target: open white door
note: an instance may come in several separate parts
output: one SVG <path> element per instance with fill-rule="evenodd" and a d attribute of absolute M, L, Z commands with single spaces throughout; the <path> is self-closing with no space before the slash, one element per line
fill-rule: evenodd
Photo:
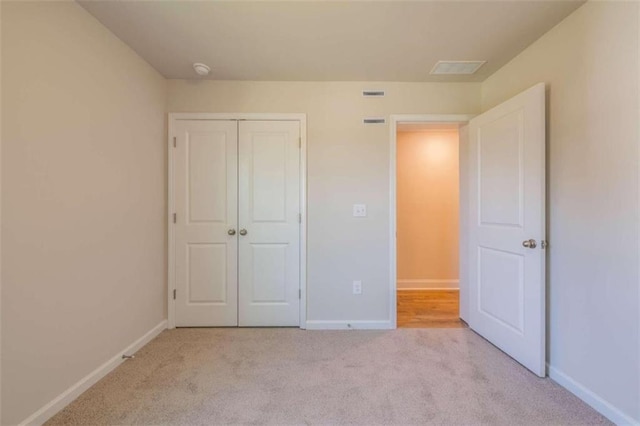
<path fill-rule="evenodd" d="M 545 376 L 545 185 L 545 86 L 541 83 L 471 120 L 469 126 L 469 211 L 470 215 L 469 230 L 469 324 L 471 328 L 539 376 Z"/>

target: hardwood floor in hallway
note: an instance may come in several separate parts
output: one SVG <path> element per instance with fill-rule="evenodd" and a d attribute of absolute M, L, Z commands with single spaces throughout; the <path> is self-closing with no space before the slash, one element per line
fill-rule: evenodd
<path fill-rule="evenodd" d="M 399 290 L 397 293 L 397 328 L 462 328 L 467 327 L 465 323 L 459 319 L 459 290 Z"/>

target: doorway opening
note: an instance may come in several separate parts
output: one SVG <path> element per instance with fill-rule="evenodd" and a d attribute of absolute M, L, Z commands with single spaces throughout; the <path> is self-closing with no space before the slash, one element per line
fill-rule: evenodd
<path fill-rule="evenodd" d="M 395 244 L 392 250 L 392 292 L 394 319 L 398 328 L 456 328 L 467 327 L 460 314 L 461 286 L 461 241 L 464 231 L 461 220 L 462 168 L 461 132 L 466 131 L 466 122 L 472 117 L 462 116 L 436 116 L 406 117 L 396 116 L 392 123 L 392 195 L 391 200 L 393 240 Z"/>
<path fill-rule="evenodd" d="M 401 123 L 396 128 L 397 154 L 396 182 L 397 234 L 397 327 L 427 328 L 434 327 L 451 328 L 464 327 L 459 317 L 459 135 L 457 124 Z"/>
<path fill-rule="evenodd" d="M 402 123 L 458 124 L 459 156 L 459 316 L 476 332 L 540 377 L 545 377 L 545 311 L 545 250 L 547 246 L 545 235 L 545 83 L 540 83 L 476 116 L 392 116 L 390 130 L 390 307 L 392 326 L 397 325 L 397 263 L 396 218 L 397 126 Z"/>

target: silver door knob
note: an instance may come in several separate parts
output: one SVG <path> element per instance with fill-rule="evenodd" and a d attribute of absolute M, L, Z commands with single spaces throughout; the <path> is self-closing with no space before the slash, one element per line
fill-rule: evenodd
<path fill-rule="evenodd" d="M 228 235 L 231 235 L 232 236 L 236 234 L 236 230 L 234 229 L 229 229 L 228 231 Z"/>
<path fill-rule="evenodd" d="M 533 249 L 537 247 L 537 244 L 535 240 L 533 239 L 529 239 L 522 242 L 523 247 Z"/>
<path fill-rule="evenodd" d="M 241 229 L 239 232 L 239 234 L 243 236 L 247 234 L 247 230 L 245 229 Z"/>

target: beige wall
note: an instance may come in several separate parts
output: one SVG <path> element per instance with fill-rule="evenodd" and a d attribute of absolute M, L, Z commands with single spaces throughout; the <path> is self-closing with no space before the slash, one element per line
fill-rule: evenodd
<path fill-rule="evenodd" d="M 307 113 L 308 124 L 308 320 L 313 321 L 349 321 L 357 328 L 357 321 L 388 322 L 390 317 L 389 272 L 389 125 L 362 125 L 362 117 L 417 113 L 475 113 L 479 110 L 480 84 L 337 82 L 249 82 L 168 80 L 168 112 L 260 112 Z M 352 218 L 353 203 L 367 203 L 368 218 Z M 385 98 L 362 98 L 362 89 L 385 89 Z M 363 280 L 363 295 L 352 295 L 352 280 Z"/>
<path fill-rule="evenodd" d="M 164 79 L 76 3 L 2 2 L 2 303 L 2 424 L 14 424 L 23 420 L 165 319 L 165 103 L 166 87 Z"/>
<path fill-rule="evenodd" d="M 627 418 L 617 418 L 620 423 L 640 422 L 640 376 L 639 239 L 639 84 L 639 2 L 588 2 L 482 84 L 483 110 L 539 82 L 547 82 L 548 112 L 548 236 L 551 245 L 548 252 L 549 360 L 553 376 L 593 393 L 590 397 L 607 410 L 606 402 Z"/>
<path fill-rule="evenodd" d="M 457 287 L 457 283 L 449 282 L 458 279 L 459 168 L 458 159 L 459 146 L 457 130 L 426 130 L 420 131 L 399 132 L 397 136 L 397 268 L 399 288 Z"/>

